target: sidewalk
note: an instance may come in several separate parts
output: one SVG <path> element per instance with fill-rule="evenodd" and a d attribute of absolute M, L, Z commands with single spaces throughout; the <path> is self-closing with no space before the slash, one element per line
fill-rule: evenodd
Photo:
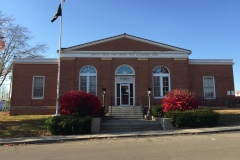
<path fill-rule="evenodd" d="M 104 134 L 97 134 L 79 135 L 59 136 L 52 136 L 36 137 L 32 137 L 12 138 L 0 138 L 0 146 L 10 144 L 24 144 L 45 143 L 50 143 L 68 141 L 84 140 L 93 139 L 117 138 L 131 137 L 135 137 L 156 136 L 170 136 L 174 135 L 191 134 L 213 133 L 225 132 L 234 131 L 240 131 L 240 125 L 236 125 L 238 126 L 217 127 L 209 128 L 185 129 L 177 130 L 169 130 L 149 131 L 145 131 L 125 132 L 119 132 Z"/>

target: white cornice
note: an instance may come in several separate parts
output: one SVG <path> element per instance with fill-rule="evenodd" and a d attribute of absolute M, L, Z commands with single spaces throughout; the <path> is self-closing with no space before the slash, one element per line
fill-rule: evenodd
<path fill-rule="evenodd" d="M 127 52 L 127 53 L 122 51 L 116 54 L 111 52 L 108 53 L 104 51 L 101 55 L 101 53 L 95 54 L 97 53 L 86 53 L 78 54 L 74 53 L 66 54 L 61 54 L 62 59 L 63 58 L 67 57 L 92 58 L 188 58 L 188 55 L 186 54 L 178 54 L 174 53 L 164 54 L 153 52 L 155 53 L 150 53 L 148 52 L 139 54 L 139 52 L 137 53 Z M 58 64 L 58 59 L 56 58 L 15 58 L 13 61 L 14 64 Z M 192 65 L 233 65 L 234 63 L 232 59 L 189 59 L 189 64 Z"/>
<path fill-rule="evenodd" d="M 58 64 L 58 59 L 56 58 L 15 58 L 13 61 L 14 64 Z"/>
<path fill-rule="evenodd" d="M 232 59 L 189 59 L 189 64 L 194 65 L 233 65 L 234 63 Z"/>
<path fill-rule="evenodd" d="M 61 55 L 61 57 L 66 57 L 79 58 L 77 57 L 86 58 L 188 58 L 189 56 L 189 54 L 184 52 L 174 51 L 69 51 L 67 52 L 63 52 Z"/>

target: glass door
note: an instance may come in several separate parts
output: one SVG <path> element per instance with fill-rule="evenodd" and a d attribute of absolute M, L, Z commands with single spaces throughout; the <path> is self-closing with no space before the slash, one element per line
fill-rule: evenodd
<path fill-rule="evenodd" d="M 121 84 L 121 105 L 129 105 L 129 84 Z"/>
<path fill-rule="evenodd" d="M 134 101 L 133 87 L 133 83 L 117 83 L 117 96 L 116 98 L 118 107 L 119 106 L 126 106 L 133 105 Z"/>

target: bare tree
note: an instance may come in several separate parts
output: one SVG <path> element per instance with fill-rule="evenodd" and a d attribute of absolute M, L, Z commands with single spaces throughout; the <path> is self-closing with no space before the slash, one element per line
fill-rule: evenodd
<path fill-rule="evenodd" d="M 4 37 L 5 45 L 4 50 L 3 48 L 0 52 L 0 68 L 1 72 L 0 77 L 0 87 L 6 79 L 7 75 L 11 72 L 13 67 L 12 62 L 13 58 L 31 58 L 44 57 L 40 54 L 45 52 L 47 48 L 46 44 L 39 43 L 33 46 L 31 46 L 27 43 L 34 37 L 31 37 L 28 28 L 15 24 L 15 19 L 14 19 L 10 16 L 3 14 L 0 10 L 0 36 Z"/>

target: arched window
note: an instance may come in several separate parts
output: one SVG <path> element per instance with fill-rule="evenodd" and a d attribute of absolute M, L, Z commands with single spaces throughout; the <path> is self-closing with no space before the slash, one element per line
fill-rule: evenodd
<path fill-rule="evenodd" d="M 116 68 L 115 75 L 135 75 L 134 69 L 129 65 L 123 64 L 124 65 L 120 65 L 117 69 Z"/>
<path fill-rule="evenodd" d="M 163 66 L 156 66 L 153 71 L 153 96 L 157 98 L 163 97 L 164 95 L 170 91 L 170 73 L 167 67 Z"/>
<path fill-rule="evenodd" d="M 88 92 L 96 95 L 97 91 L 97 72 L 95 68 L 95 67 L 89 65 L 85 65 L 87 66 L 82 67 L 80 71 L 79 90 Z"/>

